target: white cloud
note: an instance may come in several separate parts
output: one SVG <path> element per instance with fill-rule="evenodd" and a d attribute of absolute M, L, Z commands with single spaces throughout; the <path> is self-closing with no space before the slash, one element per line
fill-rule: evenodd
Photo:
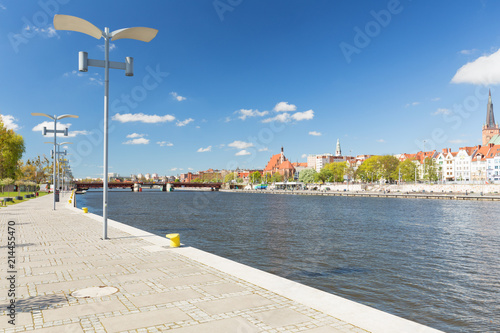
<path fill-rule="evenodd" d="M 310 120 L 314 118 L 314 112 L 313 110 L 309 110 L 307 111 L 294 113 L 291 117 L 295 120 L 299 121 L 306 120 Z"/>
<path fill-rule="evenodd" d="M 116 49 L 116 44 L 112 43 L 110 43 L 109 46 L 109 51 L 114 51 L 112 50 Z M 105 46 L 103 45 L 98 45 L 98 48 L 102 51 L 104 52 L 105 50 Z"/>
<path fill-rule="evenodd" d="M 416 106 L 420 104 L 420 102 L 414 102 L 410 103 L 407 103 L 405 106 L 406 108 L 410 106 Z"/>
<path fill-rule="evenodd" d="M 466 141 L 468 140 L 455 139 L 453 140 L 449 140 L 448 142 L 452 144 L 460 144 L 468 142 Z"/>
<path fill-rule="evenodd" d="M 141 113 L 133 114 L 129 113 L 125 114 L 121 114 L 117 113 L 111 118 L 122 123 L 132 122 L 155 123 L 171 122 L 171 121 L 175 120 L 175 117 L 171 115 L 157 116 L 159 115 L 148 115 Z"/>
<path fill-rule="evenodd" d="M 179 119 L 176 123 L 176 126 L 182 127 L 185 126 L 190 123 L 194 121 L 194 119 L 190 118 L 186 119 L 182 121 L 179 121 Z"/>
<path fill-rule="evenodd" d="M 296 111 L 296 106 L 292 104 L 288 104 L 288 102 L 280 102 L 276 104 L 274 108 L 274 111 L 279 112 L 285 112 Z"/>
<path fill-rule="evenodd" d="M 433 102 L 441 100 L 441 98 L 439 97 L 435 97 L 437 98 L 432 98 L 431 101 L 433 101 Z"/>
<path fill-rule="evenodd" d="M 4 5 L 0 3 L 0 9 L 5 10 L 7 9 Z"/>
<path fill-rule="evenodd" d="M 49 26 L 48 28 L 41 28 L 34 26 L 27 25 L 23 29 L 29 33 L 36 33 L 40 35 L 45 38 L 59 37 L 56 30 L 55 30 L 53 26 Z"/>
<path fill-rule="evenodd" d="M 235 141 L 227 145 L 230 147 L 240 149 L 240 150 L 243 149 L 249 148 L 254 146 L 253 143 L 246 142 L 240 141 Z"/>
<path fill-rule="evenodd" d="M 68 136 L 66 137 L 76 137 L 78 135 L 88 135 L 91 133 L 85 130 L 81 130 L 83 131 L 70 131 L 68 132 Z M 51 135 L 46 135 L 49 136 Z M 53 134 L 52 135 L 53 137 Z"/>
<path fill-rule="evenodd" d="M 450 109 L 442 108 L 438 108 L 436 112 L 432 113 L 432 115 L 438 115 L 442 114 L 444 115 L 448 115 L 452 113 Z"/>
<path fill-rule="evenodd" d="M 267 147 L 262 148 L 258 149 L 258 152 L 270 151 L 269 150 Z"/>
<path fill-rule="evenodd" d="M 129 140 L 125 142 L 122 143 L 125 144 L 129 144 L 133 145 L 144 144 L 149 144 L 150 139 L 141 138 L 137 138 L 135 139 Z"/>
<path fill-rule="evenodd" d="M 170 171 L 176 171 L 179 169 L 175 167 L 173 168 L 171 168 Z"/>
<path fill-rule="evenodd" d="M 132 133 L 132 134 L 127 135 L 126 138 L 132 138 L 130 139 L 137 138 L 141 138 L 145 136 L 145 134 Z"/>
<path fill-rule="evenodd" d="M 309 135 L 316 136 L 321 136 L 322 134 L 322 133 L 315 131 L 311 131 L 310 130 Z"/>
<path fill-rule="evenodd" d="M 378 139 L 377 142 L 381 143 L 385 143 L 386 141 L 383 139 Z"/>
<path fill-rule="evenodd" d="M 241 156 L 250 155 L 251 153 L 246 150 L 242 150 L 238 152 L 234 155 L 237 156 Z"/>
<path fill-rule="evenodd" d="M 229 117 L 225 117 L 224 122 L 226 122 L 226 123 L 231 121 L 231 118 Z"/>
<path fill-rule="evenodd" d="M 460 51 L 457 53 L 464 55 L 469 55 L 477 52 L 479 50 L 475 49 L 471 49 L 469 50 L 465 49 Z"/>
<path fill-rule="evenodd" d="M 62 75 L 65 77 L 86 77 L 88 80 L 90 84 L 99 85 L 99 86 L 103 86 L 104 82 L 99 73 L 94 73 L 91 77 L 90 74 L 83 73 L 76 70 L 72 70 L 71 72 L 67 72 Z"/>
<path fill-rule="evenodd" d="M 160 141 L 156 143 L 161 147 L 166 147 L 164 146 L 169 147 L 174 146 L 173 143 L 165 141 Z"/>
<path fill-rule="evenodd" d="M 301 158 L 307 158 L 308 155 L 307 154 L 303 154 L 302 153 Z"/>
<path fill-rule="evenodd" d="M 262 123 L 268 123 L 273 121 L 280 122 L 289 122 L 290 120 L 290 115 L 287 113 L 281 113 L 274 117 L 262 120 Z"/>
<path fill-rule="evenodd" d="M 269 112 L 267 111 L 261 111 L 249 109 L 241 109 L 237 111 L 235 111 L 235 113 L 240 114 L 239 119 L 244 120 L 248 117 L 261 117 L 269 114 Z"/>
<path fill-rule="evenodd" d="M 10 129 L 14 131 L 16 131 L 20 128 L 18 124 L 17 124 L 14 122 L 18 120 L 11 115 L 0 115 L 0 119 L 1 118 L 3 123 L 4 123 L 5 128 Z"/>
<path fill-rule="evenodd" d="M 452 83 L 466 83 L 478 85 L 494 85 L 500 83 L 500 49 L 490 55 L 485 55 L 480 57 L 473 61 L 466 64 L 459 69 L 451 80 Z"/>
<path fill-rule="evenodd" d="M 212 148 L 212 146 L 208 146 L 207 148 L 200 148 L 196 151 L 199 152 L 210 152 Z"/>
<path fill-rule="evenodd" d="M 181 96 L 179 95 L 175 92 L 171 92 L 170 94 L 178 101 L 180 101 L 178 102 L 186 100 L 186 97 Z"/>

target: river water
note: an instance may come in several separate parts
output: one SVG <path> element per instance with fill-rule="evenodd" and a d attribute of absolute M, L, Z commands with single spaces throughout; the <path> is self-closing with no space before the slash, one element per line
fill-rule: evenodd
<path fill-rule="evenodd" d="M 447 332 L 500 332 L 500 202 L 488 202 L 412 199 L 303 196 L 268 194 L 176 191 L 172 192 L 146 191 L 138 193 L 123 191 L 109 191 L 108 218 L 163 236 L 168 233 L 179 233 L 183 243 L 328 292 Z M 84 195 L 77 195 L 77 207 L 89 207 L 90 212 L 102 215 L 102 191 L 89 191 Z"/>

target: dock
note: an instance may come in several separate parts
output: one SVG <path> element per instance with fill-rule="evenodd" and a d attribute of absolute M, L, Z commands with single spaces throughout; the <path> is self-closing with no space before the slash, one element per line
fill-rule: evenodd
<path fill-rule="evenodd" d="M 171 248 L 169 239 L 108 219 L 108 240 L 102 240 L 102 217 L 82 211 L 67 204 L 67 193 L 57 205 L 56 211 L 52 209 L 52 194 L 1 209 L 0 220 L 0 265 L 2 272 L 0 287 L 0 333 L 32 331 L 44 333 L 73 332 L 172 332 L 176 333 L 199 332 L 309 332 L 316 333 L 339 332 L 440 332 L 431 328 L 375 309 L 188 246 Z M 7 247 L 8 235 L 15 237 L 15 246 Z M 15 258 L 14 262 L 8 260 L 11 255 Z"/>

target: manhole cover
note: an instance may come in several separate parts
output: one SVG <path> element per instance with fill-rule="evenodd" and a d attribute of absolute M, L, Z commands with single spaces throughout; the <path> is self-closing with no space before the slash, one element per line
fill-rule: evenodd
<path fill-rule="evenodd" d="M 118 289 L 114 287 L 104 286 L 101 286 L 97 287 L 92 287 L 79 290 L 75 291 L 71 294 L 73 297 L 80 298 L 86 298 L 101 297 L 110 295 L 115 293 L 119 290 Z"/>

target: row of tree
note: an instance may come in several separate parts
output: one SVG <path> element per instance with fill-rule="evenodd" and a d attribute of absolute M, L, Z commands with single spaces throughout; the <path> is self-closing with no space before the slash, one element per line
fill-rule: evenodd
<path fill-rule="evenodd" d="M 344 162 L 337 162 L 328 164 L 318 172 L 312 169 L 306 169 L 300 172 L 299 177 L 299 181 L 306 183 L 321 182 L 342 182 L 346 179 L 353 181 L 361 181 L 363 182 L 376 181 L 383 179 L 390 182 L 396 181 L 399 179 L 403 181 L 415 181 L 420 179 L 434 181 L 438 181 L 439 168 L 435 161 L 429 157 L 425 159 L 423 174 L 421 176 L 417 165 L 414 160 L 407 159 L 402 162 L 397 158 L 391 155 L 385 155 L 381 156 L 373 156 L 367 159 L 355 170 Z"/>

